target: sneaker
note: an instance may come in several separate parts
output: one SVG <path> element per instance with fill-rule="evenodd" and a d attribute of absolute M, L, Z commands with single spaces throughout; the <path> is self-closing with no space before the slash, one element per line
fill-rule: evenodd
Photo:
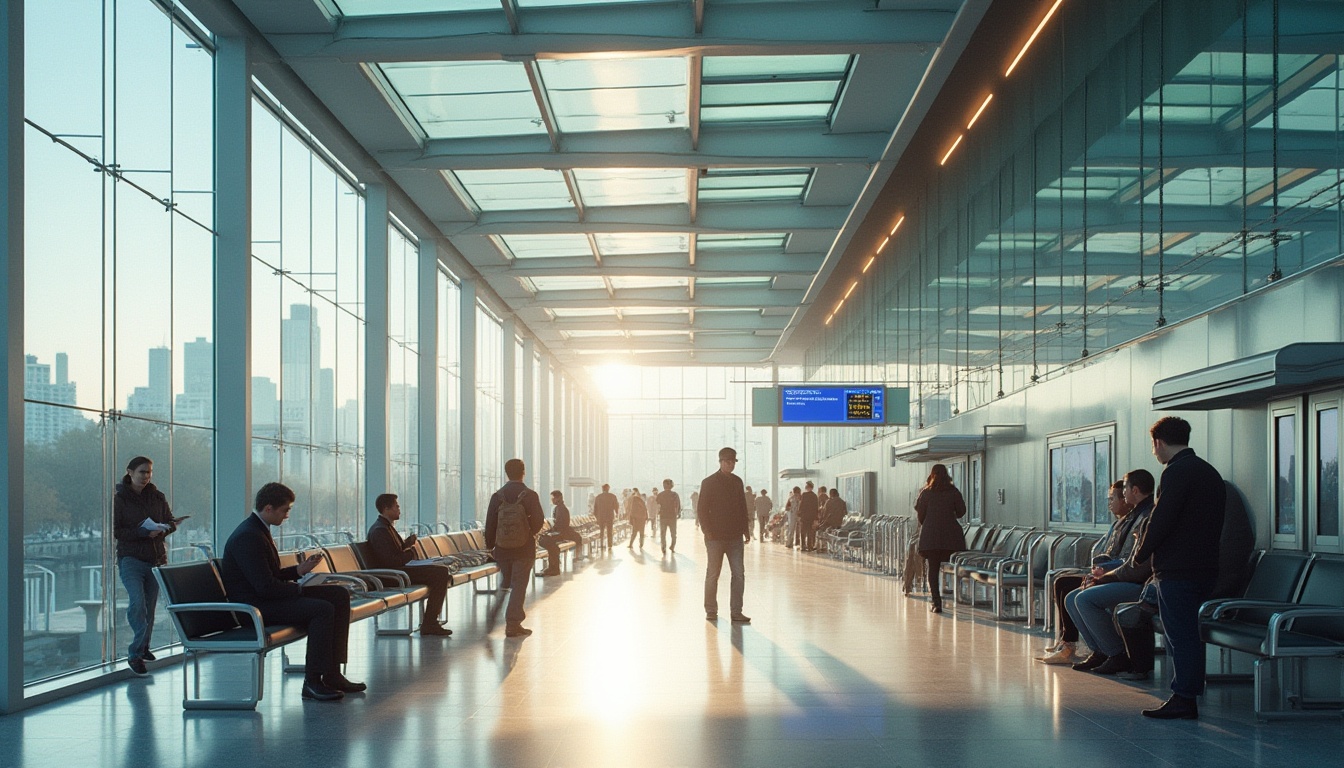
<path fill-rule="evenodd" d="M 144 677 L 148 675 L 148 671 L 144 660 L 139 658 L 130 658 L 127 662 L 130 669 L 133 674 L 138 677 Z"/>
<path fill-rule="evenodd" d="M 506 627 L 505 636 L 510 638 L 528 636 L 534 633 L 533 631 L 519 624 L 520 625 L 510 625 Z"/>
<path fill-rule="evenodd" d="M 1129 681 L 1146 681 L 1152 679 L 1152 670 L 1145 670 L 1141 671 L 1135 670 L 1117 672 L 1115 676 L 1117 679 Z"/>
<path fill-rule="evenodd" d="M 743 624 L 747 624 L 751 623 L 751 618 L 741 614 L 732 615 L 731 619 L 732 623 Z"/>
<path fill-rule="evenodd" d="M 141 657 L 144 661 L 148 662 L 157 661 L 156 657 L 151 651 L 146 651 Z"/>
<path fill-rule="evenodd" d="M 1069 643 L 1063 643 L 1061 647 L 1053 652 L 1036 658 L 1036 660 L 1049 665 L 1071 665 L 1079 662 L 1079 657 L 1073 644 Z"/>

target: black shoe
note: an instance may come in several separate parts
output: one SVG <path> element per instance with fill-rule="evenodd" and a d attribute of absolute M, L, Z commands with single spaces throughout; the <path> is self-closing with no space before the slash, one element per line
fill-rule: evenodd
<path fill-rule="evenodd" d="M 538 575 L 543 577 L 556 576 L 562 575 L 560 569 L 547 569 Z"/>
<path fill-rule="evenodd" d="M 1103 675 L 1115 675 L 1121 672 L 1128 672 L 1132 670 L 1132 663 L 1127 655 L 1121 654 L 1121 655 L 1109 657 L 1104 663 L 1091 670 L 1094 674 Z"/>
<path fill-rule="evenodd" d="M 511 625 L 506 627 L 505 637 L 520 637 L 532 635 L 533 631 L 519 624 L 520 625 Z"/>
<path fill-rule="evenodd" d="M 706 613 L 706 621 L 717 621 L 718 617 L 717 613 Z"/>
<path fill-rule="evenodd" d="M 751 623 L 751 618 L 742 614 L 732 615 L 731 619 L 732 623 L 743 624 L 747 624 Z"/>
<path fill-rule="evenodd" d="M 436 622 L 427 622 L 420 627 L 420 633 L 422 637 L 427 636 L 452 636 L 452 630 L 447 628 Z"/>
<path fill-rule="evenodd" d="M 1102 666 L 1109 658 L 1106 654 L 1094 651 L 1086 660 L 1072 665 L 1072 669 L 1078 671 L 1092 671 Z"/>
<path fill-rule="evenodd" d="M 363 683 L 351 681 L 345 678 L 340 672 L 323 676 L 323 682 L 325 686 L 338 692 L 347 693 L 352 693 L 363 692 L 367 689 L 367 685 Z"/>
<path fill-rule="evenodd" d="M 148 662 L 157 661 L 156 656 L 152 652 L 146 651 L 141 657 L 144 661 Z"/>
<path fill-rule="evenodd" d="M 1160 708 L 1143 710 L 1142 714 L 1146 717 L 1157 719 L 1197 719 L 1199 714 L 1196 699 L 1188 698 L 1174 693 Z"/>
<path fill-rule="evenodd" d="M 344 694 L 340 691 L 330 687 L 319 680 L 313 681 L 305 681 L 302 688 L 301 694 L 301 698 L 319 701 L 334 701 L 342 699 Z"/>
<path fill-rule="evenodd" d="M 143 659 L 135 658 L 131 658 L 127 660 L 128 666 L 133 674 L 138 677 L 143 677 L 148 675 L 148 671 Z"/>
<path fill-rule="evenodd" d="M 944 611 L 941 604 L 934 604 L 930 606 L 930 613 L 940 614 Z"/>

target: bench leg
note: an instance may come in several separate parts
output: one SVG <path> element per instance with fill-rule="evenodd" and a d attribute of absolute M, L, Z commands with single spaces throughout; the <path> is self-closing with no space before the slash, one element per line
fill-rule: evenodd
<path fill-rule="evenodd" d="M 385 627 L 380 623 L 384 614 L 374 614 L 375 636 L 411 636 L 415 626 L 415 607 L 418 602 L 408 602 L 404 607 L 406 611 L 406 621 L 404 627 L 391 626 Z M 400 614 L 400 608 L 394 612 Z M 394 613 L 389 611 L 385 613 Z"/>
<path fill-rule="evenodd" d="M 201 687 L 199 653 L 188 650 L 184 655 L 184 691 L 183 708 L 187 710 L 254 710 L 264 694 L 264 655 L 260 653 L 249 654 L 250 676 L 250 697 L 242 699 L 208 699 L 200 697 Z M 192 698 L 190 688 L 194 681 L 196 698 Z M 192 669 L 188 673 L 188 664 Z"/>

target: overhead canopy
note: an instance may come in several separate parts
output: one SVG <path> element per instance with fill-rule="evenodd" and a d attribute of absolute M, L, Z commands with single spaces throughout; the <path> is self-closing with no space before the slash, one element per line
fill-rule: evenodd
<path fill-rule="evenodd" d="M 985 451 L 985 437 L 981 435 L 935 435 L 903 443 L 892 448 L 892 460 L 911 462 L 930 462 Z"/>
<path fill-rule="evenodd" d="M 1236 360 L 1158 381 L 1153 385 L 1152 407 L 1161 410 L 1209 410 L 1253 406 L 1278 398 L 1344 384 L 1344 343 L 1298 343 L 1286 346 L 1278 350 Z"/>

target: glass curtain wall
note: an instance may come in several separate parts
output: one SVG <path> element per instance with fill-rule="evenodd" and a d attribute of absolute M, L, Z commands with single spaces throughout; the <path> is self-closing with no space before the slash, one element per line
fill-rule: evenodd
<path fill-rule="evenodd" d="M 476 483 L 477 517 L 483 521 L 490 498 L 504 482 L 503 464 L 505 459 L 501 457 L 503 410 L 506 405 L 503 384 L 503 354 L 505 339 L 501 322 L 477 305 L 477 337 L 476 344 L 477 364 Z"/>
<path fill-rule="evenodd" d="M 252 390 L 253 408 L 252 441 L 253 486 L 279 480 L 294 489 L 297 503 L 277 542 L 281 549 L 338 541 L 337 531 L 363 532 L 363 387 L 364 313 L 363 199 L 353 182 L 337 171 L 317 142 L 299 125 L 259 98 L 252 109 Z M 244 512 L 229 510 L 229 519 Z"/>
<path fill-rule="evenodd" d="M 437 468 L 439 507 L 434 513 L 434 521 L 456 528 L 460 518 L 458 509 L 461 496 L 460 393 L 461 389 L 459 324 L 460 290 L 457 283 L 441 269 L 438 273 L 438 341 L 437 360 L 438 450 L 439 464 Z M 422 521 L 430 522 L 429 511 L 422 509 Z"/>
<path fill-rule="evenodd" d="M 213 357 L 212 292 L 213 242 L 212 52 L 204 39 L 173 20 L 168 10 L 150 0 L 84 1 L 76 14 L 65 3 L 27 3 L 25 15 L 25 274 L 24 681 L 33 682 L 123 658 L 130 638 L 114 555 L 111 499 L 130 459 L 140 454 L 154 461 L 153 481 L 176 512 L 193 518 L 168 540 L 171 561 L 206 557 L 212 526 Z M 165 610 L 159 610 L 151 642 L 157 648 L 174 640 Z"/>
<path fill-rule="evenodd" d="M 808 380 L 837 381 L 876 375 L 912 389 L 912 424 L 928 427 L 1056 374 L 1083 359 L 1341 257 L 1344 81 L 1337 35 L 1318 32 L 1339 29 L 1338 6 L 1245 0 L 1213 4 L 1191 0 L 1108 5 L 1106 23 L 1099 23 L 1088 4 L 1064 4 L 1013 75 L 994 84 L 994 100 L 943 163 L 921 180 L 913 180 L 900 203 L 906 219 L 855 296 L 834 318 L 806 358 Z M 810 430 L 809 447 L 819 459 L 874 436 Z M 947 126 L 951 138 L 964 126 Z"/>
<path fill-rule="evenodd" d="M 418 335 L 418 243 L 397 225 L 388 227 L 389 335 L 387 342 L 389 375 L 389 421 L 387 427 L 389 443 L 389 492 L 397 494 L 406 528 L 421 522 L 433 523 L 435 514 L 432 509 L 422 516 L 418 501 L 419 461 L 418 444 L 418 374 L 419 358 Z"/>

